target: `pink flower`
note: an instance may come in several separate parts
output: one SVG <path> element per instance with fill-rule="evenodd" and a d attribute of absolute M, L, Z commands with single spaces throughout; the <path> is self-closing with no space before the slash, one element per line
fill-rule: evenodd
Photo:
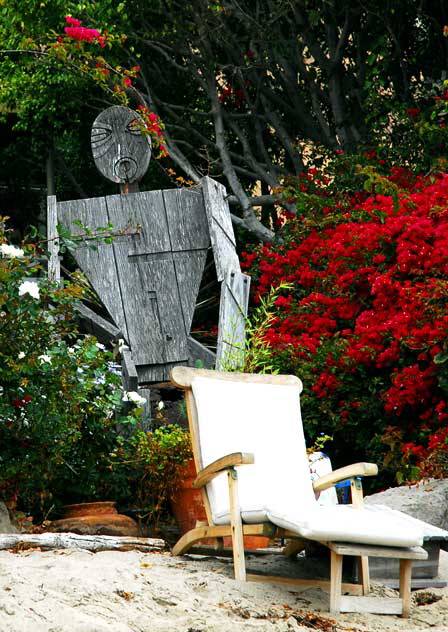
<path fill-rule="evenodd" d="M 77 27 L 81 26 L 81 21 L 68 15 L 64 17 L 66 18 L 65 19 L 67 24 L 72 27 Z"/>
<path fill-rule="evenodd" d="M 65 27 L 64 30 L 67 36 L 75 40 L 80 41 L 92 42 L 97 41 L 102 45 L 103 38 L 101 36 L 98 30 L 79 26 L 74 27 Z"/>

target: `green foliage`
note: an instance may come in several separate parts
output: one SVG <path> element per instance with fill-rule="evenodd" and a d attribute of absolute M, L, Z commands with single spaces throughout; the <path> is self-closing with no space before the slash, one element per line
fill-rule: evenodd
<path fill-rule="evenodd" d="M 0 223 L 0 385 L 0 489 L 4 498 L 17 504 L 19 509 L 41 514 L 62 503 L 103 498 L 122 500 L 127 488 L 121 472 L 110 471 L 111 453 L 120 440 L 118 428 L 129 434 L 128 427 L 134 427 L 141 413 L 136 407 L 127 415 L 122 415 L 122 399 L 121 378 L 114 367 L 111 354 L 91 336 L 81 336 L 77 330 L 74 309 L 82 294 L 80 287 L 69 283 L 63 285 L 51 284 L 45 277 L 36 278 L 42 266 L 35 246 L 28 244 L 19 249 L 7 243 L 4 225 Z"/>
<path fill-rule="evenodd" d="M 279 373 L 274 363 L 274 355 L 271 348 L 265 338 L 267 332 L 275 320 L 276 316 L 276 302 L 282 292 L 290 290 L 292 286 L 282 281 L 278 286 L 271 288 L 267 295 L 259 297 L 259 304 L 253 308 L 246 319 L 244 348 L 228 352 L 222 362 L 221 370 L 228 371 L 238 371 L 250 373 Z"/>
<path fill-rule="evenodd" d="M 170 424 L 160 427 L 152 432 L 146 432 L 139 430 L 123 445 L 114 451 L 113 458 L 117 459 L 113 466 L 114 470 L 119 471 L 126 467 L 128 471 L 127 478 L 130 484 L 134 504 L 138 508 L 140 520 L 146 523 L 151 522 L 156 525 L 163 514 L 167 511 L 168 503 L 175 493 L 183 477 L 183 470 L 188 460 L 192 458 L 191 438 L 188 431 L 175 424 Z"/>

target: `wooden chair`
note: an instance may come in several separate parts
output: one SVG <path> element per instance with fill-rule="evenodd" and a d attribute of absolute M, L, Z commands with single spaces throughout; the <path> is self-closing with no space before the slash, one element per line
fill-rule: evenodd
<path fill-rule="evenodd" d="M 202 490 L 208 525 L 196 527 L 181 537 L 172 550 L 175 555 L 183 554 L 201 539 L 231 536 L 235 578 L 239 580 L 270 581 L 298 587 L 313 585 L 330 591 L 330 612 L 365 612 L 409 615 L 412 561 L 426 559 L 427 553 L 421 548 L 422 532 L 408 523 L 362 506 L 362 488 L 357 477 L 375 475 L 378 466 L 368 463 L 359 463 L 334 471 L 311 483 L 300 412 L 300 393 L 303 386 L 297 377 L 230 373 L 176 366 L 171 373 L 172 383 L 185 390 L 185 395 L 197 475 L 193 486 Z M 260 576 L 246 573 L 243 535 L 291 539 L 283 553 L 292 555 L 303 549 L 307 540 L 316 541 L 328 547 L 331 553 L 330 581 Z M 368 597 L 369 589 L 368 556 L 394 557 L 400 559 L 400 597 L 384 599 Z M 323 507 L 317 504 L 314 493 L 351 478 L 352 504 Z M 342 563 L 344 555 L 358 556 L 360 565 L 361 584 L 342 584 Z"/>

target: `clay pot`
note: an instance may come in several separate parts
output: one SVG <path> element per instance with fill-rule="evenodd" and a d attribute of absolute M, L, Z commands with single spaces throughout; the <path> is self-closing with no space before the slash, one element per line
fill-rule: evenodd
<path fill-rule="evenodd" d="M 62 519 L 53 521 L 50 526 L 50 531 L 61 532 L 71 532 L 84 535 L 100 535 L 123 536 L 137 537 L 141 535 L 139 527 L 137 523 L 129 517 L 118 513 L 115 507 L 115 502 L 108 501 L 106 502 L 98 502 L 74 504 L 65 506 Z"/>
<path fill-rule="evenodd" d="M 183 480 L 177 491 L 175 496 L 171 501 L 171 506 L 174 516 L 182 534 L 183 534 L 194 528 L 198 522 L 208 524 L 201 491 L 192 487 L 192 483 L 196 477 L 196 470 L 193 459 L 185 467 Z M 262 536 L 244 536 L 244 545 L 246 550 L 252 550 L 260 548 L 266 548 L 269 544 L 269 538 Z M 202 540 L 197 544 L 204 546 L 214 546 L 216 543 L 216 539 L 206 538 L 208 539 Z M 231 548 L 232 544 L 230 537 L 224 537 L 224 547 Z"/>
<path fill-rule="evenodd" d="M 115 501 L 104 501 L 100 502 L 94 502 L 64 505 L 63 510 L 63 518 L 75 518 L 96 515 L 119 515 L 115 506 Z"/>

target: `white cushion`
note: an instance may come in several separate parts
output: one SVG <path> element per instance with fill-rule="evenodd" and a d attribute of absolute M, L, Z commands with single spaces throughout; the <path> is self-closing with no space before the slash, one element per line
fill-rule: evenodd
<path fill-rule="evenodd" d="M 233 452 L 249 452 L 255 454 L 255 464 L 238 467 L 239 495 L 243 520 L 254 523 L 267 520 L 267 509 L 274 500 L 286 507 L 290 506 L 293 499 L 298 499 L 302 505 L 314 504 L 314 495 L 311 484 L 300 413 L 300 385 L 277 385 L 228 381 L 206 377 L 195 377 L 191 383 L 198 414 L 199 437 L 203 467 L 217 459 Z M 229 501 L 227 475 L 223 474 L 215 478 L 207 487 L 214 523 L 219 524 L 229 523 Z"/>
<path fill-rule="evenodd" d="M 372 510 L 367 506 L 357 509 L 349 505 L 323 506 L 317 505 L 313 508 L 303 513 L 299 507 L 292 507 L 286 512 L 278 508 L 272 507 L 268 512 L 268 519 L 279 527 L 288 529 L 308 539 L 320 541 L 338 541 L 399 547 L 420 546 L 423 542 L 423 532 L 420 527 L 407 521 L 405 516 L 393 515 Z"/>
<path fill-rule="evenodd" d="M 238 467 L 239 496 L 243 521 L 249 523 L 270 521 L 280 527 L 287 528 L 308 539 L 341 541 L 394 546 L 406 546 L 421 545 L 423 538 L 422 530 L 402 520 L 364 509 L 355 509 L 347 505 L 319 506 L 314 497 L 305 445 L 299 405 L 300 386 L 241 382 L 199 376 L 192 379 L 192 389 L 197 410 L 199 439 L 203 467 L 228 454 L 235 452 L 249 452 L 255 455 L 255 464 Z M 216 477 L 207 487 L 214 524 L 228 524 L 230 520 L 227 475 L 223 473 Z"/>

